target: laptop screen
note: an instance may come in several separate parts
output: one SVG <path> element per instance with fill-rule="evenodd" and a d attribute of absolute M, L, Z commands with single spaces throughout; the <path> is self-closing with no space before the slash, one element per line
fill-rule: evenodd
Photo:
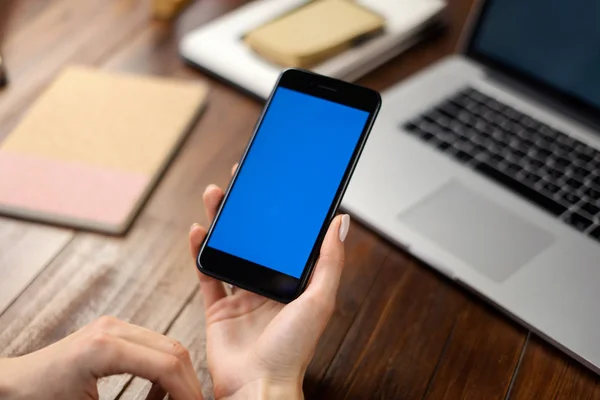
<path fill-rule="evenodd" d="M 485 63 L 500 67 L 510 73 L 542 86 L 554 94 L 565 96 L 562 100 L 569 100 L 574 105 L 590 109 L 586 110 L 600 109 L 600 0 L 487 0 L 468 47 L 470 55 Z"/>

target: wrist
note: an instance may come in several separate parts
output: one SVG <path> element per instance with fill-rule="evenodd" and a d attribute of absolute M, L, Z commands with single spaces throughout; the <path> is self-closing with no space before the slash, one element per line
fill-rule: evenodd
<path fill-rule="evenodd" d="M 269 379 L 259 379 L 247 384 L 233 395 L 221 398 L 220 400 L 250 400 L 248 399 L 257 400 L 285 399 L 294 400 L 303 400 L 304 398 L 302 387 L 302 380 L 292 381 L 280 381 Z"/>
<path fill-rule="evenodd" d="M 284 383 L 280 382 L 266 381 L 262 383 L 259 389 L 259 395 L 256 399 L 262 400 L 279 399 L 302 400 L 304 399 L 302 387 L 302 381 Z"/>

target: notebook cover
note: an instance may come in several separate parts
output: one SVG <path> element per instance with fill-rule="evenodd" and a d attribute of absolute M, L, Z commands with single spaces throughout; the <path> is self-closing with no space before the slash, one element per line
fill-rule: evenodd
<path fill-rule="evenodd" d="M 126 230 L 194 122 L 204 103 L 208 88 L 202 84 L 169 79 L 113 74 L 80 67 L 70 67 L 64 71 L 39 98 L 19 125 L 0 145 L 0 212 L 7 215 L 111 233 L 121 233 Z"/>
<path fill-rule="evenodd" d="M 302 6 L 248 33 L 243 40 L 257 53 L 269 60 L 283 66 L 290 67 L 309 67 L 323 60 L 338 54 L 351 46 L 355 40 L 381 31 L 385 24 L 385 18 L 362 6 L 347 0 L 317 0 Z"/>

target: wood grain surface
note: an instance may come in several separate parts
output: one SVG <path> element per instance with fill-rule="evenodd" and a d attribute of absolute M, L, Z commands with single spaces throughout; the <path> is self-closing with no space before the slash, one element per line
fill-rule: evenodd
<path fill-rule="evenodd" d="M 175 337 L 190 349 L 206 398 L 212 398 L 210 377 L 206 368 L 204 322 L 194 267 L 187 248 L 187 232 L 192 221 L 207 224 L 200 196 L 208 183 L 227 184 L 231 165 L 239 159 L 263 105 L 226 85 L 185 65 L 177 54 L 177 41 L 188 31 L 244 3 L 243 0 L 198 0 L 175 22 L 152 21 L 150 0 L 19 0 L 2 46 L 12 83 L 0 93 L 0 141 L 13 129 L 30 105 L 65 65 L 80 64 L 111 70 L 181 78 L 208 83 L 211 87 L 209 104 L 126 237 L 111 237 L 0 217 L 0 356 L 15 356 L 36 350 L 69 334 L 100 315 L 109 314 Z M 347 240 L 347 262 L 335 313 L 320 343 L 304 384 L 307 399 L 600 399 L 599 377 L 445 278 L 360 225 L 354 224 Z M 450 0 L 447 14 L 448 28 L 441 36 L 430 39 L 367 75 L 359 82 L 380 91 L 455 50 L 473 0 Z M 124 375 L 100 381 L 101 399 L 144 399 L 150 392 L 150 382 Z"/>

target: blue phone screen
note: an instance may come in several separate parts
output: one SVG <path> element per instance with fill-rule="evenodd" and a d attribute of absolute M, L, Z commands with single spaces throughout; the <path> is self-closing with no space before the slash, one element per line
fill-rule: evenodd
<path fill-rule="evenodd" d="M 275 93 L 229 195 L 207 245 L 213 248 L 296 278 L 301 275 L 369 116 L 368 112 L 281 87 Z"/>

